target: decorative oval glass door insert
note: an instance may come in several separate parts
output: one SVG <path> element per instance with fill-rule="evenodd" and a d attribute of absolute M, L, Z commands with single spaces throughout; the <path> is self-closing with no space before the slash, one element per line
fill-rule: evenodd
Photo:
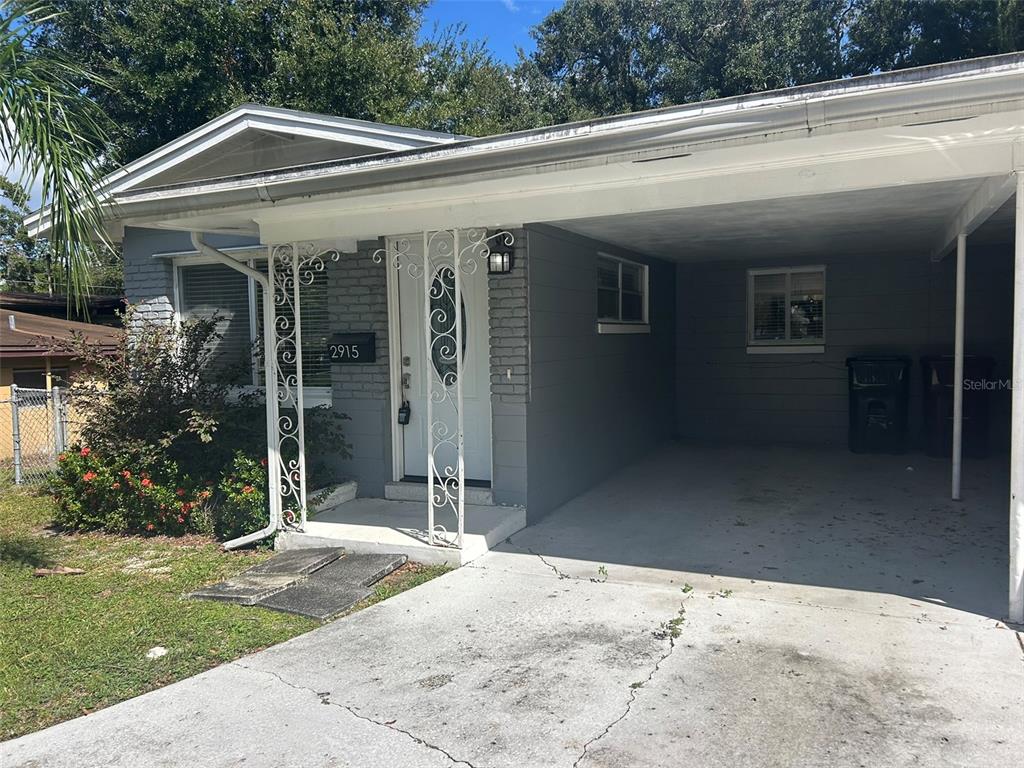
<path fill-rule="evenodd" d="M 454 386 L 458 373 L 458 367 L 455 355 L 456 344 L 455 319 L 455 274 L 453 268 L 445 265 L 436 271 L 430 289 L 430 321 L 431 343 L 430 356 L 432 364 L 441 382 L 446 386 Z M 462 327 L 461 350 L 461 360 L 464 361 L 467 344 L 467 332 L 466 309 L 464 301 L 460 296 Z"/>

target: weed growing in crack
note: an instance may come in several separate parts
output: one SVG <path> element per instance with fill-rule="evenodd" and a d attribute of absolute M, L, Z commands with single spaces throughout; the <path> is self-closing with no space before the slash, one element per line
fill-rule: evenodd
<path fill-rule="evenodd" d="M 692 591 L 693 591 L 694 587 L 688 583 L 684 583 L 684 584 L 681 588 L 682 593 L 686 594 Z"/>
<path fill-rule="evenodd" d="M 662 622 L 659 626 L 653 633 L 654 637 L 660 640 L 669 639 L 674 640 L 680 637 L 685 619 L 685 607 L 681 605 L 678 614 L 673 618 L 666 622 Z"/>
<path fill-rule="evenodd" d="M 596 583 L 602 583 L 608 580 L 608 571 L 606 566 L 600 565 L 597 570 L 598 577 L 596 578 L 591 577 L 590 581 Z"/>

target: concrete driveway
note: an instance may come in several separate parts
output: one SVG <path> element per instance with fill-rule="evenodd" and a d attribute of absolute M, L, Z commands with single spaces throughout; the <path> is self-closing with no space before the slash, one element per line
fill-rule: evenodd
<path fill-rule="evenodd" d="M 940 465 L 893 470 L 888 462 L 838 457 L 795 499 L 788 483 L 801 475 L 776 452 L 751 452 L 729 477 L 714 474 L 715 456 L 674 448 L 628 469 L 474 563 L 403 595 L 276 647 L 101 712 L 0 745 L 2 768 L 33 766 L 471 766 L 972 766 L 1015 762 L 1024 750 L 1024 653 L 1018 635 L 998 621 L 999 594 L 987 596 L 984 583 L 998 570 L 997 533 L 985 538 L 986 520 L 904 541 L 916 515 L 944 519 Z M 870 491 L 864 478 L 880 472 L 889 480 Z M 979 500 L 986 491 L 977 472 L 970 495 Z"/>

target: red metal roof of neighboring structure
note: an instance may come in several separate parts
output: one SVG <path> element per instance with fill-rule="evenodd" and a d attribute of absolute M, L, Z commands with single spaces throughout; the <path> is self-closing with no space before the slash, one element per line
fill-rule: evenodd
<path fill-rule="evenodd" d="M 10 310 L 0 307 L 0 356 L 71 357 L 67 352 L 51 351 L 57 341 L 70 341 L 79 333 L 88 344 L 114 349 L 120 332 L 115 328 Z"/>

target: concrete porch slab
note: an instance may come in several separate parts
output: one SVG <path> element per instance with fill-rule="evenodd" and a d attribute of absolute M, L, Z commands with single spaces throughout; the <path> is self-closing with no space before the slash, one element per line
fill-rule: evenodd
<path fill-rule="evenodd" d="M 427 511 L 425 503 L 371 498 L 360 498 L 319 513 L 309 519 L 304 533 L 286 532 L 278 535 L 275 546 L 280 550 L 319 547 L 344 547 L 347 552 L 366 554 L 398 553 L 406 555 L 410 560 L 430 565 L 447 564 L 457 567 L 477 558 L 526 526 L 526 511 L 523 507 L 466 505 L 465 510 L 465 535 L 463 549 L 430 546 L 426 539 Z"/>

